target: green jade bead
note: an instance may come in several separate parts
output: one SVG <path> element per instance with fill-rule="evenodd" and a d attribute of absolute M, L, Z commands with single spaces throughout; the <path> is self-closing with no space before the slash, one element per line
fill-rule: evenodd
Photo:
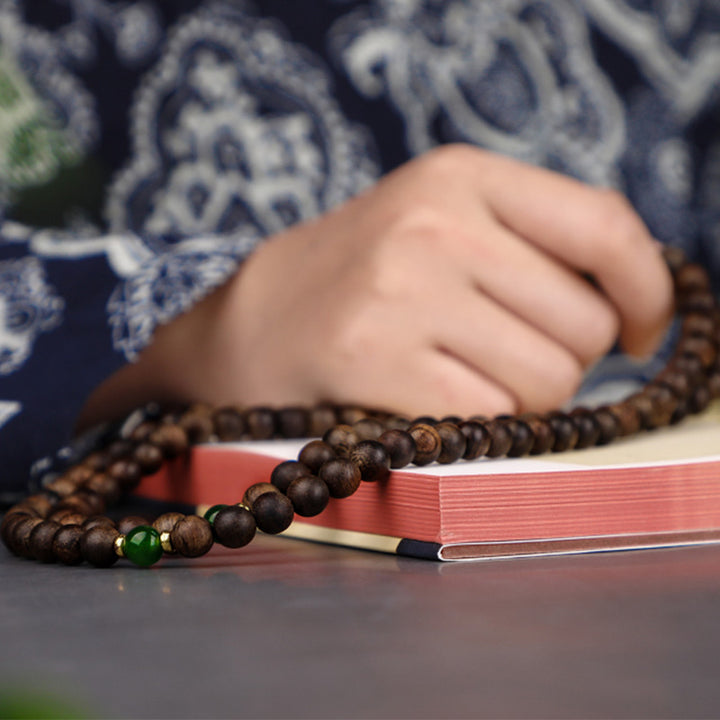
<path fill-rule="evenodd" d="M 156 563 L 163 556 L 163 549 L 161 544 L 160 535 L 155 529 L 149 526 L 137 526 L 126 534 L 123 548 L 125 556 L 132 562 L 141 567 L 148 567 Z"/>
<path fill-rule="evenodd" d="M 229 506 L 226 504 L 218 504 L 211 506 L 204 514 L 203 516 L 212 526 L 219 511 Z"/>

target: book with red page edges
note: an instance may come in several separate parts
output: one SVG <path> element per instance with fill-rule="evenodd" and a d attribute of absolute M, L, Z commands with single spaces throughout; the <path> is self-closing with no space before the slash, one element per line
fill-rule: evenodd
<path fill-rule="evenodd" d="M 441 560 L 457 560 L 649 548 L 720 541 L 720 404 L 716 403 L 710 410 L 679 425 L 647 432 L 603 447 L 517 459 L 487 459 L 396 470 L 385 483 L 364 483 L 351 498 L 330 501 L 328 508 L 316 518 L 297 518 L 284 534 L 292 537 Z M 172 463 L 144 481 L 136 494 L 151 498 L 200 506 L 239 502 L 248 486 L 268 479 L 273 468 L 283 459 L 294 459 L 306 441 L 272 441 L 197 445 L 186 459 Z"/>

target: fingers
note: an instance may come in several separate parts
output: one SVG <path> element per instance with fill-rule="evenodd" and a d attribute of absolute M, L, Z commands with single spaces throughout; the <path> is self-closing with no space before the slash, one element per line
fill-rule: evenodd
<path fill-rule="evenodd" d="M 487 205 L 504 226 L 561 262 L 579 271 L 591 274 L 616 308 L 620 318 L 620 337 L 624 348 L 632 354 L 646 355 L 655 349 L 667 327 L 672 307 L 671 281 L 654 241 L 638 216 L 621 195 L 613 191 L 593 188 L 563 176 L 504 158 L 494 158 L 492 183 L 479 172 L 478 187 Z"/>

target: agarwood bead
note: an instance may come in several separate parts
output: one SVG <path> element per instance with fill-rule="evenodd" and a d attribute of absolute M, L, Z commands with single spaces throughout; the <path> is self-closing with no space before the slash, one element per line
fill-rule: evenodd
<path fill-rule="evenodd" d="M 651 400 L 651 411 L 648 420 L 648 429 L 664 426 L 669 424 L 673 415 L 679 404 L 678 399 L 672 391 L 665 386 L 650 383 L 643 389 L 642 393 Z"/>
<path fill-rule="evenodd" d="M 82 460 L 82 466 L 86 467 L 92 472 L 103 472 L 110 460 L 109 456 L 104 451 L 98 450 L 90 454 Z"/>
<path fill-rule="evenodd" d="M 486 454 L 487 457 L 498 457 L 505 456 L 512 446 L 512 434 L 506 424 L 501 420 L 487 420 L 484 424 L 490 436 L 490 444 Z"/>
<path fill-rule="evenodd" d="M 79 488 L 80 484 L 76 479 L 67 475 L 63 475 L 55 479 L 45 485 L 46 489 L 56 494 L 62 498 L 72 494 Z"/>
<path fill-rule="evenodd" d="M 711 338 L 716 328 L 714 320 L 710 315 L 695 313 L 689 313 L 683 317 L 681 325 L 681 331 L 683 335 L 690 336 L 697 336 Z"/>
<path fill-rule="evenodd" d="M 66 565 L 76 565 L 81 563 L 83 559 L 81 548 L 81 540 L 84 534 L 84 531 L 81 526 L 67 525 L 61 527 L 55 534 L 53 538 L 52 549 L 53 554 L 57 561 Z"/>
<path fill-rule="evenodd" d="M 152 434 L 158 428 L 158 423 L 150 420 L 145 420 L 139 424 L 129 433 L 129 439 L 137 443 L 147 442 Z"/>
<path fill-rule="evenodd" d="M 407 431 L 412 424 L 410 420 L 406 417 L 397 415 L 392 415 L 386 419 L 385 424 L 386 431 L 391 430 L 400 430 Z"/>
<path fill-rule="evenodd" d="M 382 443 L 389 455 L 390 459 L 390 467 L 395 469 L 404 467 L 413 462 L 416 450 L 414 441 L 412 437 L 406 430 L 400 429 L 388 429 L 378 438 L 378 442 Z"/>
<path fill-rule="evenodd" d="M 246 431 L 252 440 L 263 440 L 270 439 L 276 434 L 276 420 L 275 413 L 270 407 L 256 407 L 248 410 L 243 413 L 243 417 Z"/>
<path fill-rule="evenodd" d="M 19 522 L 32 517 L 41 521 L 43 520 L 36 515 L 18 511 L 14 508 L 6 513 L 0 525 L 0 537 L 6 546 L 11 547 L 11 537 L 15 527 Z"/>
<path fill-rule="evenodd" d="M 29 543 L 30 536 L 34 528 L 41 523 L 46 521 L 38 517 L 34 516 L 28 516 L 14 523 L 10 533 L 8 547 L 16 554 L 22 557 L 28 558 L 32 558 L 32 552 Z"/>
<path fill-rule="evenodd" d="M 689 384 L 693 386 L 703 381 L 705 373 L 702 363 L 699 357 L 693 354 L 688 354 L 684 355 L 677 355 L 673 356 L 667 366 L 668 368 L 681 373 L 687 376 Z"/>
<path fill-rule="evenodd" d="M 359 442 L 359 438 L 356 432 L 350 425 L 345 424 L 341 424 L 335 426 L 326 432 L 322 439 L 333 448 L 338 455 L 343 456 L 347 456 L 352 448 Z"/>
<path fill-rule="evenodd" d="M 412 424 L 408 431 L 414 441 L 416 449 L 413 462 L 416 466 L 423 466 L 429 464 L 437 460 L 442 450 L 442 441 L 440 435 L 433 426 L 426 423 Z"/>
<path fill-rule="evenodd" d="M 40 492 L 25 498 L 20 505 L 27 511 L 29 511 L 33 514 L 43 518 L 48 516 L 58 503 L 58 498 L 54 494 L 44 493 Z"/>
<path fill-rule="evenodd" d="M 457 425 L 443 420 L 433 427 L 439 435 L 441 440 L 441 451 L 437 459 L 437 463 L 446 464 L 453 463 L 463 457 L 467 447 L 466 437 Z"/>
<path fill-rule="evenodd" d="M 105 500 L 107 504 L 112 505 L 116 503 L 120 499 L 122 492 L 120 483 L 116 478 L 112 478 L 104 473 L 95 473 L 85 484 L 85 489 L 96 493 L 102 496 Z"/>
<path fill-rule="evenodd" d="M 117 529 L 116 523 L 110 517 L 103 515 L 99 515 L 87 518 L 86 518 L 80 527 L 85 531 L 86 531 L 98 526 L 108 526 Z"/>
<path fill-rule="evenodd" d="M 159 426 L 149 437 L 149 441 L 159 447 L 167 459 L 172 459 L 184 453 L 189 448 L 189 441 L 186 432 L 179 425 L 166 423 Z"/>
<path fill-rule="evenodd" d="M 674 274 L 674 280 L 676 292 L 682 294 L 710 290 L 710 285 L 709 278 L 707 273 L 701 265 L 694 263 L 686 263 L 678 268 Z"/>
<path fill-rule="evenodd" d="M 104 450 L 109 462 L 113 462 L 120 459 L 124 459 L 130 456 L 135 444 L 127 439 L 120 438 L 110 443 Z"/>
<path fill-rule="evenodd" d="M 35 526 L 29 536 L 28 542 L 30 555 L 39 562 L 48 563 L 54 562 L 55 558 L 53 551 L 53 544 L 54 536 L 63 525 L 51 520 L 46 520 Z"/>
<path fill-rule="evenodd" d="M 692 388 L 689 379 L 687 375 L 669 366 L 656 375 L 653 381 L 654 383 L 663 385 L 667 387 L 680 399 L 687 397 Z"/>
<path fill-rule="evenodd" d="M 465 437 L 466 443 L 465 451 L 463 455 L 463 459 L 471 460 L 485 455 L 490 446 L 491 440 L 489 431 L 484 424 L 476 420 L 469 420 L 460 423 L 458 427 Z"/>
<path fill-rule="evenodd" d="M 276 412 L 276 416 L 278 431 L 281 437 L 288 438 L 301 438 L 308 436 L 309 426 L 309 415 L 306 409 L 302 407 L 285 407 Z"/>
<path fill-rule="evenodd" d="M 555 441 L 554 433 L 548 420 L 535 413 L 527 413 L 520 418 L 529 426 L 533 436 L 533 443 L 528 454 L 535 455 L 543 454 L 550 451 Z"/>
<path fill-rule="evenodd" d="M 266 482 L 259 482 L 248 487 L 244 494 L 242 502 L 245 505 L 249 508 L 252 509 L 257 498 L 261 495 L 270 492 L 280 492 L 278 488 L 274 484 Z"/>
<path fill-rule="evenodd" d="M 553 432 L 555 439 L 552 448 L 552 452 L 563 452 L 575 448 L 578 437 L 578 431 L 576 425 L 568 415 L 559 412 L 557 413 L 551 413 L 547 418 Z"/>
<path fill-rule="evenodd" d="M 152 527 L 156 529 L 158 533 L 171 532 L 177 523 L 186 517 L 185 514 L 177 512 L 167 512 L 157 517 L 152 523 Z"/>
<path fill-rule="evenodd" d="M 196 406 L 182 414 L 178 421 L 178 424 L 186 434 L 190 443 L 195 444 L 206 442 L 213 436 L 215 428 L 212 417 L 212 410 L 207 406 Z"/>
<path fill-rule="evenodd" d="M 95 471 L 88 466 L 83 464 L 84 465 L 76 465 L 70 468 L 65 472 L 63 473 L 63 477 L 71 482 L 77 487 L 83 486 L 93 475 Z"/>
<path fill-rule="evenodd" d="M 80 492 L 66 497 L 53 508 L 53 513 L 66 508 L 79 513 L 87 517 L 104 513 L 105 511 L 105 501 L 96 493 L 84 492 Z"/>
<path fill-rule="evenodd" d="M 352 426 L 356 433 L 360 441 L 367 440 L 377 440 L 385 430 L 384 425 L 377 419 L 368 417 L 360 420 Z"/>
<path fill-rule="evenodd" d="M 203 518 L 193 515 L 188 515 L 176 523 L 170 533 L 170 540 L 175 551 L 180 555 L 191 558 L 202 556 L 210 550 L 213 544 L 213 535 L 210 523 Z"/>
<path fill-rule="evenodd" d="M 288 460 L 280 463 L 273 470 L 270 477 L 270 482 L 279 492 L 286 493 L 289 486 L 292 481 L 297 478 L 309 474 L 311 471 L 305 463 L 298 461 Z M 311 472 L 316 472 L 319 468 Z"/>
<path fill-rule="evenodd" d="M 83 535 L 80 542 L 81 553 L 84 560 L 94 566 L 103 568 L 112 566 L 118 559 L 115 549 L 115 540 L 120 534 L 114 527 L 107 525 L 99 525 L 87 531 Z"/>
<path fill-rule="evenodd" d="M 605 407 L 598 407 L 593 412 L 593 417 L 599 429 L 599 434 L 596 441 L 596 445 L 605 445 L 610 443 L 616 439 L 621 433 L 620 423 L 615 414 Z"/>
<path fill-rule="evenodd" d="M 352 426 L 357 422 L 363 419 L 367 416 L 367 412 L 361 408 L 350 406 L 344 406 L 337 409 L 336 412 L 339 424 L 344 425 Z"/>
<path fill-rule="evenodd" d="M 524 421 L 518 418 L 514 418 L 504 422 L 510 432 L 512 440 L 510 449 L 506 453 L 507 457 L 521 457 L 529 454 L 534 444 L 535 440 L 531 427 Z"/>
<path fill-rule="evenodd" d="M 600 428 L 590 410 L 584 407 L 579 407 L 573 409 L 569 414 L 569 416 L 577 428 L 578 434 L 574 449 L 582 449 L 594 446 L 597 442 L 600 435 Z"/>
<path fill-rule="evenodd" d="M 639 411 L 636 406 L 631 403 L 625 402 L 620 402 L 609 405 L 603 407 L 612 413 L 618 421 L 618 436 L 623 437 L 633 435 L 638 433 L 642 428 L 642 423 Z"/>
<path fill-rule="evenodd" d="M 357 466 L 360 472 L 361 480 L 367 482 L 382 482 L 387 480 L 390 476 L 390 456 L 384 445 L 376 440 L 361 440 L 351 452 L 350 457 L 351 462 Z"/>
<path fill-rule="evenodd" d="M 696 414 L 701 412 L 707 408 L 712 399 L 712 393 L 709 384 L 699 384 L 693 389 L 688 398 L 688 412 L 692 414 Z"/>
<path fill-rule="evenodd" d="M 427 415 L 424 415 L 413 418 L 411 422 L 411 426 L 416 425 L 426 425 L 435 426 L 439 422 L 437 418 L 433 416 Z"/>
<path fill-rule="evenodd" d="M 231 407 L 222 407 L 217 409 L 213 412 L 212 417 L 215 433 L 219 439 L 224 442 L 238 441 L 243 438 L 245 431 L 245 424 L 243 416 L 238 409 Z"/>
<path fill-rule="evenodd" d="M 336 498 L 344 498 L 353 494 L 358 488 L 361 482 L 361 474 L 359 469 L 349 458 L 335 458 L 324 464 L 320 469 L 318 475 L 326 484 L 329 490 L 330 496 Z"/>
<path fill-rule="evenodd" d="M 258 528 L 268 534 L 278 534 L 288 528 L 292 522 L 294 515 L 294 510 L 291 501 L 284 495 L 276 491 L 271 491 L 258 496 L 252 506 L 252 511 Z"/>
<path fill-rule="evenodd" d="M 139 467 L 142 475 L 149 475 L 159 471 L 163 465 L 165 457 L 162 451 L 158 446 L 148 442 L 138 444 L 133 453 L 132 459 Z"/>
<path fill-rule="evenodd" d="M 212 528 L 216 541 L 225 547 L 234 548 L 239 548 L 249 544 L 256 534 L 256 522 L 253 514 L 245 508 L 237 505 L 229 505 L 218 512 L 215 516 Z"/>
<path fill-rule="evenodd" d="M 117 522 L 117 528 L 121 534 L 126 534 L 136 527 L 141 526 L 147 526 L 152 524 L 148 517 L 141 515 L 129 515 L 124 517 Z"/>
<path fill-rule="evenodd" d="M 133 460 L 117 460 L 108 465 L 106 472 L 108 476 L 117 480 L 119 484 L 121 491 L 125 492 L 135 489 L 142 479 L 142 471 L 140 465 Z"/>
<path fill-rule="evenodd" d="M 720 368 L 712 370 L 708 376 L 707 382 L 709 391 L 712 399 L 720 398 Z"/>
<path fill-rule="evenodd" d="M 691 336 L 681 337 L 675 349 L 680 356 L 685 354 L 696 355 L 700 360 L 702 367 L 706 369 L 712 366 L 718 357 L 717 349 L 713 341 L 704 337 Z"/>
<path fill-rule="evenodd" d="M 49 518 L 64 525 L 81 525 L 86 521 L 87 516 L 81 513 L 75 511 L 70 508 L 64 508 L 50 514 Z"/>
<path fill-rule="evenodd" d="M 713 294 L 709 291 L 698 291 L 680 295 L 677 300 L 676 304 L 678 312 L 684 315 L 692 313 L 707 314 L 711 314 L 715 308 L 715 299 Z"/>
<path fill-rule="evenodd" d="M 324 481 L 317 477 L 309 475 L 303 475 L 293 480 L 290 484 L 286 493 L 293 506 L 295 513 L 304 517 L 313 517 L 322 512 L 328 504 L 330 496 L 328 487 Z"/>
<path fill-rule="evenodd" d="M 335 410 L 331 405 L 321 405 L 310 409 L 310 423 L 309 432 L 312 437 L 321 437 L 330 429 L 335 426 L 338 422 Z"/>
<path fill-rule="evenodd" d="M 336 453 L 332 446 L 322 440 L 312 440 L 304 446 L 298 456 L 298 459 L 311 473 L 316 474 L 321 466 L 326 462 L 336 457 Z"/>
<path fill-rule="evenodd" d="M 456 415 L 448 415 L 441 418 L 439 422 L 444 423 L 449 423 L 458 426 L 464 421 L 464 418 Z"/>

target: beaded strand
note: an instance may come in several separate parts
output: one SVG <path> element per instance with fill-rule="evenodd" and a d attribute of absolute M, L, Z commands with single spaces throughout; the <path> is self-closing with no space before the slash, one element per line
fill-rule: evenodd
<path fill-rule="evenodd" d="M 517 457 L 606 445 L 613 440 L 674 423 L 705 409 L 712 400 L 720 397 L 720 310 L 710 289 L 709 277 L 701 266 L 687 262 L 681 250 L 668 247 L 662 252 L 672 275 L 680 327 L 677 344 L 668 363 L 646 386 L 622 401 L 592 409 L 577 407 L 570 411 L 487 417 L 406 418 L 357 408 L 323 405 L 312 408 L 213 408 L 200 404 L 165 412 L 152 407 L 130 416 L 115 438 L 46 484 L 42 491 L 24 499 L 7 512 L 0 527 L 1 540 L 17 556 L 40 561 L 110 567 L 123 556 L 142 568 L 155 564 L 164 554 L 196 558 L 208 552 L 215 543 L 237 549 L 250 543 L 258 530 L 275 535 L 288 528 L 296 515 L 310 517 L 322 513 L 330 499 L 351 496 L 363 482 L 385 482 L 393 469 L 480 458 Z M 295 459 L 278 463 L 267 480 L 249 487 L 240 503 L 213 506 L 202 516 L 167 511 L 150 523 L 143 517 L 129 516 L 116 522 L 103 513 L 138 485 L 143 477 L 157 472 L 166 461 L 185 455 L 193 445 L 211 440 L 227 441 L 312 437 Z"/>

